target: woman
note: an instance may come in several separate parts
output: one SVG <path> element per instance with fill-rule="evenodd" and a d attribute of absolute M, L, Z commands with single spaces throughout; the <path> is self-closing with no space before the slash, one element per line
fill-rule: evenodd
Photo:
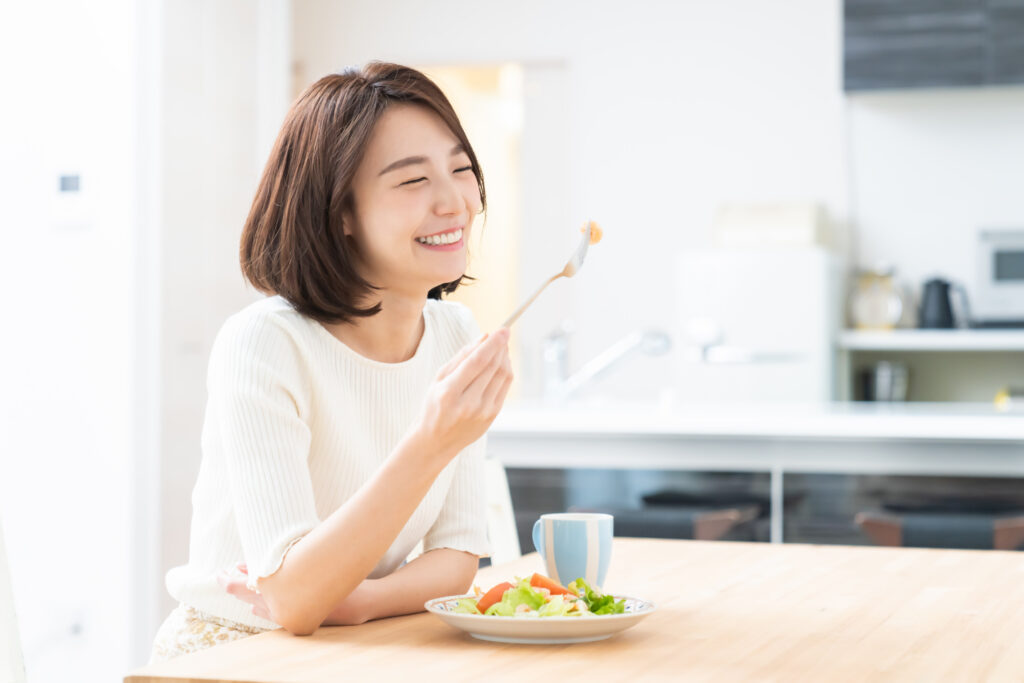
<path fill-rule="evenodd" d="M 507 328 L 482 337 L 466 307 L 440 299 L 459 286 L 466 268 L 466 242 L 475 216 L 485 208 L 484 176 L 452 106 L 434 83 L 415 70 L 393 64 L 373 63 L 323 78 L 303 93 L 292 107 L 268 161 L 242 234 L 241 263 L 245 278 L 269 296 L 231 317 L 220 330 L 211 352 L 201 468 L 194 492 L 189 562 L 168 572 L 168 591 L 181 603 L 162 625 L 154 645 L 153 662 L 281 626 L 296 635 L 312 634 L 320 625 L 356 624 L 377 618 L 420 611 L 428 598 L 468 591 L 481 557 L 489 554 L 483 495 L 484 434 L 502 406 L 511 382 Z M 402 562 L 422 538 L 424 553 L 408 564 Z"/>

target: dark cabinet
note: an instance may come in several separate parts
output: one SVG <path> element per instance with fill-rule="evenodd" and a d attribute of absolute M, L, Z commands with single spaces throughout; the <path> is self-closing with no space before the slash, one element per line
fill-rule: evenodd
<path fill-rule="evenodd" d="M 1024 83 L 1024 0 L 989 0 L 990 63 L 989 83 Z"/>
<path fill-rule="evenodd" d="M 978 86 L 991 84 L 1024 83 L 1024 0 L 844 0 L 843 47 L 844 91 L 925 87 Z"/>

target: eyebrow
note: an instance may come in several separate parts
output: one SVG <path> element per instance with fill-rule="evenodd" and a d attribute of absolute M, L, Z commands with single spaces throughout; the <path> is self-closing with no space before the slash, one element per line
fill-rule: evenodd
<path fill-rule="evenodd" d="M 393 171 L 412 165 L 426 163 L 429 159 L 425 156 L 412 156 L 393 162 L 382 170 L 377 176 L 381 176 Z M 450 156 L 454 156 L 465 151 L 464 146 L 460 143 L 451 149 Z"/>

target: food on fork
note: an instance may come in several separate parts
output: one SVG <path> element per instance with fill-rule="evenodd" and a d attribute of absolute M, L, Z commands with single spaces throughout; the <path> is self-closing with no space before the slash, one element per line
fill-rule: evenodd
<path fill-rule="evenodd" d="M 514 617 L 593 616 L 624 613 L 625 599 L 616 600 L 613 595 L 605 595 L 597 588 L 588 585 L 583 578 L 578 578 L 565 588 L 549 577 L 535 573 L 531 577 L 517 578 L 515 584 L 508 582 L 499 583 L 484 594 L 476 589 L 477 598 L 466 597 L 458 600 L 454 612 L 480 615 Z"/>
<path fill-rule="evenodd" d="M 585 234 L 588 224 L 591 228 L 591 233 L 589 243 L 590 245 L 594 245 L 601 241 L 603 235 L 603 231 L 599 225 L 594 221 L 587 221 L 581 229 L 581 233 Z"/>

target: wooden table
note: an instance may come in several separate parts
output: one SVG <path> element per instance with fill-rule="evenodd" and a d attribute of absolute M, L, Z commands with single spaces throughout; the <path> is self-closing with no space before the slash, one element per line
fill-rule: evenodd
<path fill-rule="evenodd" d="M 359 626 L 323 628 L 310 637 L 294 637 L 279 629 L 135 671 L 124 680 L 136 683 L 195 681 L 334 683 L 340 681 L 468 681 L 581 680 L 589 683 L 680 680 L 835 681 L 1024 681 L 1024 553 L 1004 552 L 683 541 L 616 538 L 607 586 L 612 592 L 652 600 L 659 610 L 636 626 L 608 640 L 582 644 L 533 646 L 476 641 L 426 613 L 375 621 Z M 496 582 L 542 569 L 536 552 L 512 562 L 482 570 L 476 580 L 485 589 Z"/>

